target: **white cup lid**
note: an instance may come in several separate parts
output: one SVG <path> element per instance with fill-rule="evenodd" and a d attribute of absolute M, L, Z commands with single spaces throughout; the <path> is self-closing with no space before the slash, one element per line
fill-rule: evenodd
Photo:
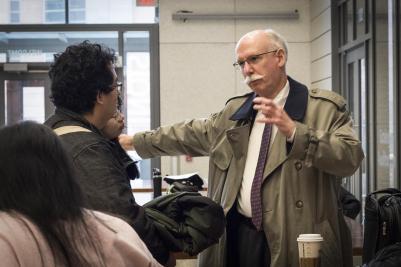
<path fill-rule="evenodd" d="M 324 240 L 320 234 L 300 234 L 298 238 L 297 237 L 297 241 L 302 242 L 320 242 Z"/>

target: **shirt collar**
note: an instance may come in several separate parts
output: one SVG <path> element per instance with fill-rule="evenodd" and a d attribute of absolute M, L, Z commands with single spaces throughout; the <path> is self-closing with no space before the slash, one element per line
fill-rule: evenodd
<path fill-rule="evenodd" d="M 289 89 L 289 84 L 288 80 L 287 80 L 285 85 L 283 89 L 279 92 L 273 100 L 274 103 L 281 107 L 285 107 L 284 106 L 286 102 L 287 98 L 288 97 L 290 88 Z"/>
<path fill-rule="evenodd" d="M 292 119 L 298 121 L 302 121 L 304 117 L 306 110 L 308 99 L 308 90 L 306 86 L 292 79 L 291 77 L 287 76 L 288 80 L 285 86 L 275 98 L 274 100 L 278 105 L 283 106 L 284 104 L 284 109 Z M 236 110 L 230 118 L 230 120 L 251 120 L 255 117 L 256 113 L 253 109 L 253 100 L 257 95 L 254 93 L 250 94 L 243 104 Z"/>

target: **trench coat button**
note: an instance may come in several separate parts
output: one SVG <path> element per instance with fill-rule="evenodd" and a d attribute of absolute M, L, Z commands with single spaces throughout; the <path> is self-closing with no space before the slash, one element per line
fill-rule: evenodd
<path fill-rule="evenodd" d="M 302 168 L 302 163 L 299 161 L 298 160 L 295 164 L 296 171 L 297 170 L 301 170 Z"/>
<path fill-rule="evenodd" d="M 303 206 L 303 201 L 299 200 L 298 201 L 297 200 L 295 204 L 297 208 L 302 208 Z"/>

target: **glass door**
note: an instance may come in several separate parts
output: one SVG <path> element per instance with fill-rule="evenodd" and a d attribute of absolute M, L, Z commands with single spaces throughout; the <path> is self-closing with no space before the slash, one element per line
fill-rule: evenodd
<path fill-rule="evenodd" d="M 362 45 L 345 53 L 344 58 L 345 67 L 344 70 L 344 86 L 345 90 L 342 94 L 347 98 L 350 113 L 353 120 L 353 126 L 355 131 L 360 139 L 365 156 L 368 157 L 368 149 L 367 145 L 368 139 L 367 132 L 368 134 L 367 123 L 368 119 L 367 100 L 366 70 L 365 47 Z M 361 167 L 348 179 L 346 179 L 346 187 L 351 192 L 361 201 L 363 206 L 368 189 L 368 183 L 367 168 L 366 164 L 367 160 L 366 157 L 362 162 Z"/>
<path fill-rule="evenodd" d="M 49 101 L 50 87 L 50 83 L 47 72 L 45 73 L 18 73 L 0 72 L 0 100 L 4 106 L 0 111 L 0 125 L 10 124 L 25 120 L 31 120 L 43 123 L 47 117 L 51 115 L 54 110 L 54 105 Z"/>
<path fill-rule="evenodd" d="M 64 51 L 67 46 L 87 40 L 93 43 L 103 44 L 115 50 L 118 57 L 116 64 L 117 75 L 124 85 L 122 91 L 124 104 L 123 108 L 127 126 L 125 130 L 129 134 L 157 127 L 160 123 L 159 105 L 159 33 L 157 24 L 149 24 L 139 25 L 131 24 L 129 25 L 45 25 L 31 25 L 27 27 L 21 27 L 14 25 L 0 27 L 0 125 L 17 121 L 29 119 L 42 122 L 51 115 L 54 109 L 49 99 L 49 83 L 47 71 L 54 58 L 54 54 Z M 135 180 L 135 182 L 148 181 L 135 185 L 135 187 L 150 187 L 151 169 L 155 167 L 160 168 L 160 159 L 143 160 L 133 153 L 133 158 L 138 161 L 142 179 Z M 27 65 L 23 71 L 19 71 L 18 65 Z M 5 66 L 11 66 L 12 72 L 7 72 Z"/>

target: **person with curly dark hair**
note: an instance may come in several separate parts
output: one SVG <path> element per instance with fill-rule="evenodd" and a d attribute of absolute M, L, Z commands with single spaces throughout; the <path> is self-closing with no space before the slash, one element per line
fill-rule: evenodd
<path fill-rule="evenodd" d="M 154 222 L 145 213 L 144 208 L 137 204 L 133 196 L 125 160 L 121 158 L 117 144 L 104 135 L 102 131 L 106 126 L 109 120 L 118 115 L 119 97 L 119 89 L 122 85 L 118 81 L 114 66 L 116 58 L 115 52 L 111 49 L 101 45 L 86 41 L 79 44 L 70 46 L 62 53 L 55 55 L 55 61 L 51 66 L 49 74 L 51 81 L 51 99 L 56 107 L 55 113 L 45 123 L 59 135 L 73 161 L 79 183 L 84 193 L 85 207 L 112 213 L 124 217 L 140 236 L 156 259 L 162 264 L 173 265 L 174 261 L 154 226 Z"/>
<path fill-rule="evenodd" d="M 157 267 L 161 266 L 153 257 L 137 234 L 127 223 L 120 219 L 104 213 L 83 208 L 83 196 L 75 176 L 70 157 L 66 153 L 62 143 L 53 131 L 45 126 L 34 122 L 26 121 L 17 124 L 0 128 L 0 252 L 1 266 L 40 266 L 44 267 L 59 266 L 127 266 Z"/>
<path fill-rule="evenodd" d="M 116 74 L 113 65 L 116 59 L 115 52 L 109 48 L 96 44 L 92 44 L 86 41 L 78 45 L 69 46 L 63 53 L 55 55 L 55 61 L 52 65 L 49 74 L 51 81 L 51 99 L 55 106 L 65 108 L 80 114 L 91 113 L 95 107 L 96 101 L 100 93 L 106 96 L 110 93 L 117 97 L 115 90 L 116 86 L 112 87 Z"/>

